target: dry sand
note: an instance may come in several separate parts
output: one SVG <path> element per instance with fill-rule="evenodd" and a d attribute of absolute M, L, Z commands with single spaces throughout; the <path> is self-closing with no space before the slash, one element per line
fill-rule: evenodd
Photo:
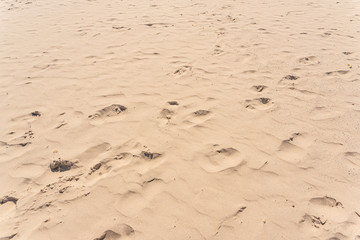
<path fill-rule="evenodd" d="M 153 240 L 216 239 L 327 239 L 336 240 L 360 238 L 360 2 L 356 0 L 290 0 L 216 1 L 194 0 L 169 1 L 61 0 L 1 0 L 0 8 L 0 239 L 28 240 L 62 239 L 80 240 L 139 239 Z"/>

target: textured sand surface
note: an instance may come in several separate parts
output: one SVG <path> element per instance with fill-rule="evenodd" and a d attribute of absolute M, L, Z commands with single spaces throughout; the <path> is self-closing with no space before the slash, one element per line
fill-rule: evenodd
<path fill-rule="evenodd" d="M 329 239 L 333 240 L 360 239 L 360 2 L 356 0 L 242 0 L 121 1 L 109 0 L 0 0 L 0 240 L 31 240 L 60 239 L 82 240 L 137 239 L 156 240 L 213 239 Z"/>

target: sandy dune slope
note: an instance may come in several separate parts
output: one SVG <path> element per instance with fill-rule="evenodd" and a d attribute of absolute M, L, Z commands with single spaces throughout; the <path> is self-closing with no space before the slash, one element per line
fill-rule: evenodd
<path fill-rule="evenodd" d="M 360 240 L 360 2 L 356 0 L 225 0 L 139 1 L 121 0 L 0 0 L 0 240 L 28 240 L 65 239 L 78 240 L 143 239 L 149 240 L 220 239 L 290 239 Z"/>

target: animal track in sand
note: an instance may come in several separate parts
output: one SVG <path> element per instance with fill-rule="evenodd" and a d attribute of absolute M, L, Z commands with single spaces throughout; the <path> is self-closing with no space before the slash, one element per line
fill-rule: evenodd
<path fill-rule="evenodd" d="M 91 119 L 106 117 L 111 117 L 116 116 L 123 112 L 127 110 L 127 109 L 125 106 L 117 104 L 113 104 L 100 110 L 96 113 L 92 115 L 89 115 L 88 118 Z"/>
<path fill-rule="evenodd" d="M 267 88 L 267 86 L 261 85 L 255 85 L 252 87 L 255 91 L 260 92 L 261 92 Z"/>
<path fill-rule="evenodd" d="M 348 55 L 352 54 L 352 52 L 343 52 L 344 55 Z"/>
<path fill-rule="evenodd" d="M 336 202 L 338 201 L 334 198 L 326 196 L 322 197 L 319 197 L 310 199 L 310 203 L 326 206 L 333 207 L 343 207 L 342 203 L 340 202 Z"/>
<path fill-rule="evenodd" d="M 71 168 L 75 166 L 76 165 L 72 162 L 67 160 L 63 160 L 59 159 L 60 160 L 54 160 L 49 166 L 52 172 L 62 172 L 70 170 Z"/>
<path fill-rule="evenodd" d="M 313 56 L 308 56 L 310 57 L 305 57 L 301 58 L 298 60 L 299 62 L 300 63 L 308 65 L 315 65 L 320 63 L 320 62 L 317 57 Z"/>

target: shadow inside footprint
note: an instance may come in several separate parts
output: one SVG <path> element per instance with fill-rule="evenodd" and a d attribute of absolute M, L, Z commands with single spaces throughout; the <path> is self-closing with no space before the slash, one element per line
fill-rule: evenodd
<path fill-rule="evenodd" d="M 38 111 L 35 111 L 30 114 L 35 117 L 40 117 L 41 115 L 42 114 Z"/>
<path fill-rule="evenodd" d="M 168 104 L 171 105 L 178 105 L 180 104 L 176 101 L 168 101 Z"/>
<path fill-rule="evenodd" d="M 299 77 L 292 75 L 288 75 L 284 77 L 284 79 L 289 80 L 297 80 Z"/>
<path fill-rule="evenodd" d="M 88 118 L 91 119 L 97 118 L 100 117 L 110 117 L 118 115 L 123 112 L 127 110 L 127 109 L 125 106 L 117 104 L 113 104 L 100 110 L 96 113 L 93 115 L 89 115 Z"/>
<path fill-rule="evenodd" d="M 162 118 L 171 119 L 171 117 L 174 113 L 174 112 L 168 109 L 163 109 L 160 113 L 160 114 Z"/>
<path fill-rule="evenodd" d="M 298 63 L 307 64 L 313 65 L 321 63 L 320 62 L 317 57 L 313 56 L 308 56 L 310 57 L 306 57 L 300 58 L 298 61 L 300 62 Z"/>
<path fill-rule="evenodd" d="M 61 160 L 54 160 L 49 166 L 52 172 L 62 172 L 70 170 L 74 165 L 74 163 L 70 161 L 66 160 L 63 160 L 59 159 Z"/>
<path fill-rule="evenodd" d="M 198 110 L 194 112 L 194 115 L 199 116 L 204 116 L 209 114 L 211 112 L 207 110 Z"/>
<path fill-rule="evenodd" d="M 17 204 L 18 198 L 13 197 L 9 196 L 4 196 L 4 197 L 0 199 L 0 205 L 4 204 L 8 202 L 14 202 L 12 203 Z"/>
<path fill-rule="evenodd" d="M 121 235 L 120 234 L 115 232 L 111 230 L 108 230 L 104 232 L 99 238 L 95 238 L 94 240 L 113 240 L 120 239 Z"/>
<path fill-rule="evenodd" d="M 263 85 L 254 85 L 256 86 L 251 87 L 255 89 L 255 91 L 260 92 L 261 92 L 267 87 Z"/>
<path fill-rule="evenodd" d="M 269 103 L 271 99 L 269 98 L 259 98 L 259 101 L 263 104 L 265 104 Z"/>
<path fill-rule="evenodd" d="M 145 151 L 144 151 L 140 153 L 142 154 L 141 155 L 143 158 L 152 160 L 157 158 L 161 156 L 161 154 L 159 153 L 153 153 Z"/>

